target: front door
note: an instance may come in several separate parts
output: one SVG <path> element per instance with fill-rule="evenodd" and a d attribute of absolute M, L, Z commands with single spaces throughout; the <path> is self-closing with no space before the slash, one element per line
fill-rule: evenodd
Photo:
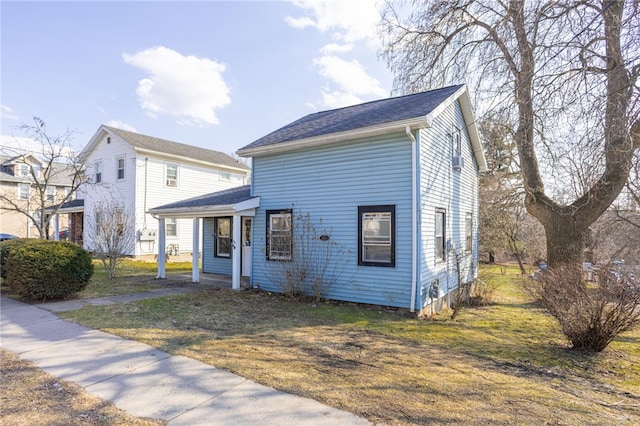
<path fill-rule="evenodd" d="M 241 255 L 242 259 L 242 270 L 241 274 L 244 276 L 250 276 L 251 272 L 251 237 L 252 217 L 242 217 L 242 251 Z"/>

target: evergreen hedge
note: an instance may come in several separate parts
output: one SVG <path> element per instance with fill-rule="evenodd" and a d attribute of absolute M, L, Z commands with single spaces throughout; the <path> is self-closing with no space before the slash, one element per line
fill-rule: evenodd
<path fill-rule="evenodd" d="M 18 294 L 27 298 L 41 300 L 63 298 L 85 289 L 93 273 L 93 265 L 89 253 L 75 244 L 65 241 L 54 241 L 27 239 L 13 244 L 3 245 L 1 251 L 4 263 L 2 267 L 5 284 Z"/>

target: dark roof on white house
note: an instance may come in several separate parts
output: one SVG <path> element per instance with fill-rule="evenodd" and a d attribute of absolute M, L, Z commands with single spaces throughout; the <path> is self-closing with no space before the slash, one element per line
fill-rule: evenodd
<path fill-rule="evenodd" d="M 65 210 L 72 210 L 81 211 L 84 207 L 84 199 L 73 199 L 75 200 L 70 200 L 63 203 L 45 208 L 45 212 L 46 211 L 50 212 L 58 209 L 60 213 L 64 213 Z"/>
<path fill-rule="evenodd" d="M 426 116 L 464 85 L 456 85 L 409 95 L 374 101 L 352 106 L 310 114 L 279 129 L 267 135 L 240 149 L 239 151 L 278 145 L 287 142 L 375 126 Z"/>
<path fill-rule="evenodd" d="M 23 161 L 16 161 L 25 156 L 21 155 L 16 157 L 0 156 L 0 181 L 20 183 L 35 183 L 29 174 L 29 176 L 23 176 L 15 175 L 15 171 L 14 166 L 21 163 Z M 61 186 L 70 186 L 72 182 L 71 176 L 74 172 L 73 168 L 69 164 L 61 162 L 50 162 L 52 169 L 50 181 L 46 182 L 50 185 Z"/>
<path fill-rule="evenodd" d="M 126 141 L 136 148 L 168 154 L 208 162 L 225 166 L 243 169 L 249 171 L 249 167 L 228 155 L 221 152 L 167 140 L 145 135 L 108 126 L 103 127 Z"/>
<path fill-rule="evenodd" d="M 253 198 L 250 193 L 250 185 L 245 185 L 203 195 L 180 201 L 171 203 L 150 209 L 152 213 L 160 210 L 179 209 L 219 206 L 231 205 L 246 201 Z"/>

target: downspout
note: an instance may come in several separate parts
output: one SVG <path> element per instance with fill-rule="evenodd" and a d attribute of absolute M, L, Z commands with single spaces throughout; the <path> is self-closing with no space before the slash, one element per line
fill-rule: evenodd
<path fill-rule="evenodd" d="M 412 143 L 411 148 L 412 176 L 412 280 L 411 291 L 410 312 L 415 312 L 415 302 L 417 290 L 417 266 L 418 258 L 417 254 L 418 250 L 417 243 L 418 222 L 417 215 L 417 202 L 418 198 L 417 193 L 417 167 L 416 169 L 417 144 L 416 139 L 411 130 L 410 126 L 406 126 L 405 131 Z"/>

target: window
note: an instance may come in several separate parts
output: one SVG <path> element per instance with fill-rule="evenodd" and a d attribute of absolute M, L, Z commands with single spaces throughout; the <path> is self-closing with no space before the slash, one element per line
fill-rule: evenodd
<path fill-rule="evenodd" d="M 169 187 L 177 187 L 178 171 L 178 166 L 175 164 L 166 164 L 166 186 Z"/>
<path fill-rule="evenodd" d="M 118 158 L 117 161 L 117 179 L 120 180 L 124 179 L 125 175 L 125 159 L 123 158 Z"/>
<path fill-rule="evenodd" d="M 290 209 L 285 210 L 268 210 L 266 213 L 267 249 L 266 254 L 268 260 L 292 260 L 292 214 Z"/>
<path fill-rule="evenodd" d="M 94 166 L 95 174 L 95 183 L 100 183 L 102 180 L 102 164 L 101 162 L 97 162 Z"/>
<path fill-rule="evenodd" d="M 96 211 L 95 214 L 95 223 L 96 229 L 95 229 L 97 237 L 98 236 L 102 235 L 101 224 L 102 226 L 102 215 L 100 211 Z"/>
<path fill-rule="evenodd" d="M 55 192 L 56 194 L 55 187 L 53 186 L 47 186 L 45 191 L 46 201 L 54 201 L 55 197 Z"/>
<path fill-rule="evenodd" d="M 460 128 L 454 127 L 454 128 L 451 135 L 452 139 L 453 154 L 456 158 L 462 155 L 462 132 Z"/>
<path fill-rule="evenodd" d="M 176 237 L 177 235 L 177 219 L 175 218 L 166 218 L 165 221 L 165 235 L 169 237 Z"/>
<path fill-rule="evenodd" d="M 436 261 L 444 261 L 446 258 L 446 210 L 442 209 L 437 209 L 435 217 L 435 247 Z"/>
<path fill-rule="evenodd" d="M 29 165 L 25 164 L 19 164 L 18 167 L 18 176 L 24 177 L 29 176 Z"/>
<path fill-rule="evenodd" d="M 358 244 L 359 265 L 368 266 L 376 266 L 395 267 L 395 205 L 383 205 L 381 206 L 359 206 L 358 211 L 359 225 L 358 230 L 359 246 Z"/>
<path fill-rule="evenodd" d="M 220 217 L 215 219 L 215 228 L 216 232 L 215 237 L 215 257 L 224 257 L 229 258 L 231 255 L 231 231 L 232 219 L 229 217 Z"/>
<path fill-rule="evenodd" d="M 26 200 L 28 200 L 30 195 L 30 185 L 28 184 L 19 184 L 18 187 L 18 195 L 19 199 Z"/>
<path fill-rule="evenodd" d="M 227 172 L 222 172 L 221 170 L 220 175 L 220 180 L 223 181 L 231 181 L 231 173 Z"/>
<path fill-rule="evenodd" d="M 472 214 L 468 212 L 465 217 L 465 252 L 472 252 L 473 240 L 473 227 Z"/>

